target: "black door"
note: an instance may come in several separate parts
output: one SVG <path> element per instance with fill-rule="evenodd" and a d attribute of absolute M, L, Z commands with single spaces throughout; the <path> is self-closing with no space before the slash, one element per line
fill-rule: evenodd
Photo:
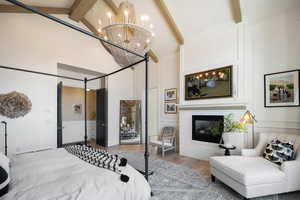
<path fill-rule="evenodd" d="M 63 84 L 64 83 L 60 82 L 57 87 L 57 148 L 63 147 L 62 146 L 62 136 L 63 132 L 62 117 L 62 96 Z"/>
<path fill-rule="evenodd" d="M 96 143 L 99 145 L 106 147 L 108 142 L 106 141 L 108 140 L 107 133 L 107 96 L 106 89 L 104 88 L 97 90 L 97 94 L 96 107 L 97 111 L 96 134 Z"/>

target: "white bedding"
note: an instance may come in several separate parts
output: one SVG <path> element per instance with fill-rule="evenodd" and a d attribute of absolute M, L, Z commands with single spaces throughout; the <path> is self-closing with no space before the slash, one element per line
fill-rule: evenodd
<path fill-rule="evenodd" d="M 9 193 L 0 199 L 3 200 L 150 200 L 150 187 L 143 176 L 129 165 L 124 168 L 122 172 L 130 177 L 129 183 L 123 183 L 120 179 L 120 175 L 114 172 L 94 166 L 83 161 L 68 152 L 64 149 L 57 149 L 19 155 L 12 159 L 11 166 L 11 180 Z"/>

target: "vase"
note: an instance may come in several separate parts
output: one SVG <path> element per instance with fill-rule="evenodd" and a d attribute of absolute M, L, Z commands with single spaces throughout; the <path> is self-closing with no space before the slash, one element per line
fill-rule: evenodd
<path fill-rule="evenodd" d="M 226 146 L 232 146 L 232 145 L 236 147 L 237 149 L 241 149 L 245 147 L 245 133 L 243 132 L 226 132 L 225 134 L 224 132 L 222 136 L 225 147 Z"/>

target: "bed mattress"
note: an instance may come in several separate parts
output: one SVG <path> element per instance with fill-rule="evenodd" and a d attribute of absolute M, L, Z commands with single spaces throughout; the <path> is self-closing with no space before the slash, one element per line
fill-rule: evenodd
<path fill-rule="evenodd" d="M 142 175 L 128 164 L 121 172 L 127 175 L 131 178 L 127 183 L 120 181 L 120 175 L 112 171 L 94 166 L 85 162 L 69 153 L 64 148 L 24 154 L 16 156 L 11 160 L 11 176 L 10 191 L 0 200 L 149 200 L 151 190 L 149 185 Z"/>

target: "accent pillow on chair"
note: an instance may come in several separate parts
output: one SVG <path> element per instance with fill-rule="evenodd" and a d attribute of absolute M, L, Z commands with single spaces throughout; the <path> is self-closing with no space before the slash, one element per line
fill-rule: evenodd
<path fill-rule="evenodd" d="M 0 153 L 0 197 L 4 195 L 8 192 L 10 179 L 9 168 L 9 159 L 2 153 Z"/>
<path fill-rule="evenodd" d="M 263 157 L 268 160 L 278 165 L 280 165 L 285 161 L 294 160 L 295 150 L 294 151 L 294 146 L 292 142 L 283 142 L 277 139 L 275 139 L 268 143 L 267 144 L 264 153 L 263 152 Z"/>

